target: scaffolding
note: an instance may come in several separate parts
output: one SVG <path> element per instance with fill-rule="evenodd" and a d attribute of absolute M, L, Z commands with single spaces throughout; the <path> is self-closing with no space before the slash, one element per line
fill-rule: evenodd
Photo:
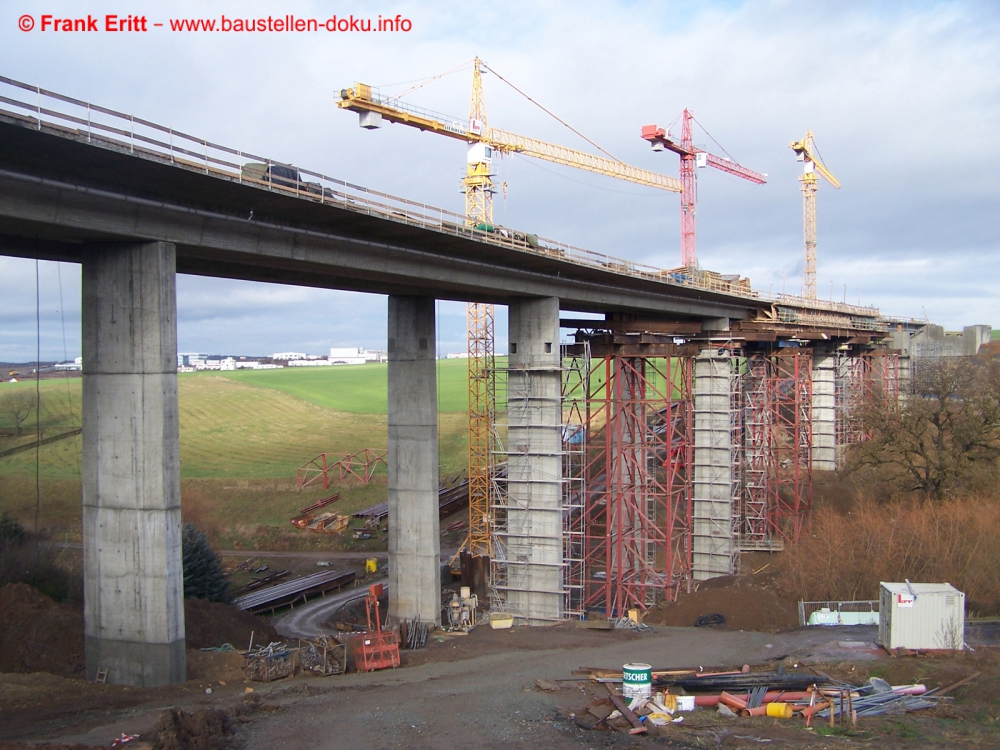
<path fill-rule="evenodd" d="M 797 348 L 778 350 L 771 355 L 771 371 L 768 376 L 771 408 L 771 438 L 769 482 L 768 524 L 770 535 L 793 542 L 797 541 L 808 520 L 812 504 L 812 392 L 811 353 Z"/>
<path fill-rule="evenodd" d="M 491 611 L 508 613 L 530 623 L 583 616 L 583 522 L 586 487 L 585 478 L 586 436 L 579 395 L 585 381 L 585 358 L 574 358 L 557 365 L 497 368 L 498 391 L 506 394 L 506 409 L 496 411 L 493 451 L 493 464 L 506 470 L 496 472 L 492 487 L 493 526 L 490 591 Z M 537 387 L 534 376 L 550 372 L 559 375 L 561 385 L 551 393 Z M 550 423 L 546 421 L 548 413 L 560 415 Z M 552 445 L 547 437 L 549 432 L 557 434 Z M 557 597 L 559 605 L 546 605 Z M 517 424 L 511 414 L 521 415 Z"/>
<path fill-rule="evenodd" d="M 691 358 L 611 356 L 602 357 L 590 368 L 586 415 L 588 431 L 585 561 L 586 583 L 585 608 L 602 610 L 609 616 L 621 616 L 631 608 L 649 608 L 661 600 L 674 600 L 679 592 L 689 586 L 692 557 L 691 539 L 693 448 L 692 362 Z"/>
<path fill-rule="evenodd" d="M 586 411 L 587 379 L 590 369 L 590 348 L 585 343 L 580 354 L 569 355 L 567 347 L 563 347 L 562 360 L 564 366 L 562 380 L 563 424 L 562 442 L 563 450 L 563 561 L 564 613 L 567 618 L 582 619 L 585 615 L 585 509 L 587 493 L 587 434 Z"/>
<path fill-rule="evenodd" d="M 740 391 L 743 426 L 741 463 L 742 501 L 741 523 L 738 534 L 740 551 L 750 551 L 771 548 L 772 542 L 768 521 L 770 464 L 770 456 L 773 445 L 773 437 L 771 359 L 765 355 L 755 354 L 745 359 Z"/>
<path fill-rule="evenodd" d="M 884 397 L 891 404 L 899 403 L 900 396 L 900 374 L 899 351 L 873 350 L 862 352 L 854 352 L 843 355 L 837 360 L 836 391 L 836 429 L 838 446 L 845 446 L 868 440 L 871 436 L 863 425 L 862 408 Z"/>
<path fill-rule="evenodd" d="M 467 307 L 468 335 L 469 428 L 468 435 L 469 513 L 469 533 L 463 548 L 475 556 L 491 556 L 492 540 L 491 506 L 490 495 L 494 452 L 492 444 L 494 433 L 496 395 L 494 341 L 494 321 L 495 309 L 493 304 L 469 303 Z"/>

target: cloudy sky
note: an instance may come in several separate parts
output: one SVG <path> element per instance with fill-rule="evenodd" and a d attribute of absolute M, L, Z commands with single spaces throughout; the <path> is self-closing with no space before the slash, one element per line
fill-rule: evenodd
<path fill-rule="evenodd" d="M 809 2 L 786 0 L 639 2 L 376 3 L 282 0 L 171 2 L 50 0 L 43 11 L 58 16 L 146 15 L 151 23 L 183 18 L 314 17 L 406 17 L 413 25 L 407 33 L 173 33 L 163 28 L 143 34 L 41 32 L 35 2 L 0 0 L 0 74 L 123 111 L 220 143 L 458 212 L 465 151 L 457 142 L 397 125 L 370 132 L 359 128 L 356 115 L 336 109 L 335 93 L 360 79 L 390 95 L 479 56 L 503 76 L 612 154 L 634 165 L 676 176 L 677 156 L 653 151 L 638 137 L 642 124 L 668 124 L 687 106 L 703 126 L 694 141 L 770 176 L 763 187 L 711 170 L 699 171 L 698 250 L 702 268 L 750 276 L 755 289 L 799 293 L 803 269 L 800 168 L 787 144 L 812 129 L 826 164 L 844 185 L 840 191 L 822 183 L 818 198 L 818 296 L 877 305 L 884 314 L 925 318 L 952 328 L 974 323 L 1000 325 L 1000 138 L 1000 6 L 992 2 Z M 260 355 L 289 349 L 323 353 L 331 346 L 385 346 L 385 297 L 180 276 L 178 281 L 180 350 Z M 679 264 L 679 197 L 517 156 L 500 164 L 499 179 L 508 182 L 507 198 L 496 201 L 496 221 L 585 248 L 669 268 Z M 0 258 L 0 360 L 25 361 L 36 356 L 35 262 Z M 42 359 L 79 354 L 79 268 L 42 262 L 39 267 Z M 490 125 L 588 150 L 587 143 L 491 76 L 484 77 Z M 407 96 L 411 104 L 466 118 L 471 66 L 467 66 Z M 464 305 L 439 303 L 440 351 L 464 350 Z M 33 32 L 17 28 L 23 14 L 37 17 Z M 498 319 L 498 344 L 503 344 L 505 314 Z"/>

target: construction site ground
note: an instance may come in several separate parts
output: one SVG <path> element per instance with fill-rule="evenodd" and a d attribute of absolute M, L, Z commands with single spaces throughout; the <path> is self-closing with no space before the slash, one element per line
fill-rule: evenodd
<path fill-rule="evenodd" d="M 189 651 L 189 682 L 153 690 L 101 685 L 43 672 L 0 675 L 0 740 L 0 749 L 28 747 L 37 742 L 59 746 L 108 747 L 121 733 L 138 734 L 158 748 L 385 748 L 496 747 L 527 748 L 628 747 L 723 748 L 776 747 L 837 748 L 858 744 L 871 747 L 1000 747 L 1000 660 L 996 649 L 979 645 L 975 652 L 957 656 L 892 657 L 871 647 L 873 628 L 798 628 L 775 633 L 704 628 L 656 626 L 651 633 L 586 629 L 566 623 L 555 626 L 495 630 L 481 626 L 467 635 L 430 635 L 426 648 L 404 654 L 401 669 L 321 678 L 300 676 L 266 684 L 244 682 L 239 653 Z M 896 684 L 921 681 L 931 687 L 949 684 L 979 671 L 979 678 L 953 693 L 955 699 L 934 710 L 902 716 L 859 720 L 858 731 L 805 730 L 801 719 L 725 719 L 710 709 L 699 709 L 655 738 L 579 728 L 573 717 L 606 688 L 572 673 L 582 667 L 616 668 L 633 661 L 645 661 L 657 668 L 786 664 L 787 669 L 817 669 L 858 684 L 874 674 Z"/>

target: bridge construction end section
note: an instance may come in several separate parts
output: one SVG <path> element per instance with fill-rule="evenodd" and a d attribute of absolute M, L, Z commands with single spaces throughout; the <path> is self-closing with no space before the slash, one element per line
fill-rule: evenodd
<path fill-rule="evenodd" d="M 437 412 L 435 298 L 426 296 L 392 296 L 388 300 L 388 455 L 389 589 L 389 616 L 397 621 L 419 617 L 422 622 L 441 624 L 440 540 L 438 506 L 439 470 Z"/>
<path fill-rule="evenodd" d="M 177 380 L 176 256 L 173 244 L 156 242 L 88 246 L 84 252 L 82 287 L 82 348 L 87 367 L 83 374 L 83 463 L 82 470 L 86 657 L 86 676 L 91 680 L 107 669 L 107 682 L 150 687 L 186 681 L 186 669 L 182 565 Z"/>

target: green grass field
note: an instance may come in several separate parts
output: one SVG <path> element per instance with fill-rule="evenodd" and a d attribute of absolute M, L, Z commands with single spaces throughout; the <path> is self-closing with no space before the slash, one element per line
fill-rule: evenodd
<path fill-rule="evenodd" d="M 180 420 L 182 504 L 185 517 L 214 533 L 219 544 L 237 545 L 272 528 L 281 538 L 270 539 L 272 546 L 288 546 L 287 534 L 300 535 L 304 546 L 330 542 L 329 537 L 293 531 L 287 519 L 299 509 L 324 495 L 322 488 L 299 491 L 295 483 L 297 468 L 324 451 L 331 461 L 364 448 L 385 449 L 387 442 L 386 394 L 388 369 L 384 363 L 359 366 L 262 371 L 210 372 L 179 375 L 178 388 Z M 41 497 L 41 526 L 60 536 L 78 537 L 80 526 L 80 486 L 81 438 L 76 436 L 43 446 L 37 452 Z M 463 472 L 466 464 L 467 364 L 463 359 L 438 362 L 440 473 L 445 478 Z M 0 458 L 0 512 L 10 512 L 25 522 L 34 522 L 36 449 Z M 80 425 L 82 381 L 78 378 L 42 380 L 40 424 L 44 438 Z M 340 512 L 352 511 L 386 499 L 385 468 L 381 466 L 372 484 L 365 486 L 350 478 L 332 489 L 341 493 Z M 0 451 L 35 441 L 37 424 L 34 413 L 22 426 L 22 436 L 0 437 Z M 34 392 L 35 383 L 0 384 L 0 397 L 9 390 Z M 13 426 L 7 414 L 0 414 L 0 432 L 12 432 Z"/>

